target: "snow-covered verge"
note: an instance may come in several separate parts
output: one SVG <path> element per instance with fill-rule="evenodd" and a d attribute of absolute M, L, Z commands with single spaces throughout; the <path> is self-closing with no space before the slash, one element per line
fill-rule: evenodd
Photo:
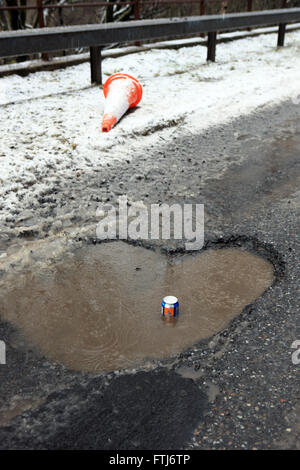
<path fill-rule="evenodd" d="M 36 191 L 41 191 L 49 182 L 59 178 L 67 178 L 74 169 L 98 169 L 110 163 L 135 158 L 143 153 L 143 149 L 167 140 L 179 127 L 183 131 L 197 133 L 211 126 L 225 122 L 243 114 L 249 113 L 262 106 L 270 105 L 289 98 L 300 100 L 300 31 L 287 33 L 285 48 L 276 49 L 276 33 L 217 45 L 217 63 L 206 63 L 206 48 L 199 46 L 183 48 L 176 50 L 153 50 L 116 58 L 108 58 L 103 61 L 103 71 L 106 77 L 117 72 L 124 72 L 136 76 L 143 84 L 144 94 L 140 106 L 128 114 L 108 133 L 101 133 L 101 122 L 104 106 L 104 97 L 101 89 L 90 86 L 90 71 L 88 63 L 62 70 L 36 73 L 23 78 L 16 75 L 0 79 L 0 126 L 1 130 L 0 147 L 0 210 L 2 219 L 17 206 L 20 196 L 26 198 Z"/>

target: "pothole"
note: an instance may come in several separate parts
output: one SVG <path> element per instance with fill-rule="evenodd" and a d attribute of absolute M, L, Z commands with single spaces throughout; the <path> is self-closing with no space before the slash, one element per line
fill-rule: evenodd
<path fill-rule="evenodd" d="M 26 340 L 37 348 L 39 352 L 51 360 L 57 361 L 74 370 L 95 371 L 112 370 L 136 366 L 145 360 L 165 358 L 175 354 L 223 329 L 231 319 L 240 313 L 246 305 L 254 301 L 272 284 L 274 276 L 273 267 L 269 262 L 258 256 L 238 248 L 210 249 L 200 254 L 190 254 L 171 258 L 154 251 L 120 242 L 113 242 L 92 246 L 86 246 L 77 250 L 63 261 L 21 274 L 2 289 L 0 297 L 0 316 L 17 327 Z M 165 295 L 175 295 L 180 301 L 180 315 L 175 323 L 164 323 L 160 315 L 160 302 Z"/>

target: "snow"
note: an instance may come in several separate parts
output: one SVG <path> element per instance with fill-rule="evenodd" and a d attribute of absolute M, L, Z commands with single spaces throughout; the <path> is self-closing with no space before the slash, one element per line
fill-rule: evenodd
<path fill-rule="evenodd" d="M 217 63 L 206 63 L 206 48 L 202 46 L 184 47 L 178 50 L 155 49 L 115 58 L 106 58 L 103 62 L 103 71 L 106 78 L 115 72 L 125 72 L 138 78 L 143 86 L 143 99 L 137 108 L 124 116 L 118 124 L 108 133 L 101 133 L 101 123 L 105 102 L 101 88 L 90 86 L 90 70 L 87 63 L 61 70 L 34 73 L 24 77 L 14 75 L 0 79 L 0 124 L 1 128 L 0 151 L 0 206 L 3 218 L 18 202 L 17 193 L 29 198 L 32 191 L 43 191 L 51 179 L 68 177 L 73 169 L 100 168 L 108 163 L 138 158 L 149 145 L 157 145 L 178 131 L 198 133 L 211 126 L 226 122 L 244 114 L 250 113 L 263 106 L 270 106 L 287 99 L 300 100 L 300 31 L 287 33 L 285 48 L 276 49 L 277 35 L 273 34 L 247 38 L 217 45 Z"/>

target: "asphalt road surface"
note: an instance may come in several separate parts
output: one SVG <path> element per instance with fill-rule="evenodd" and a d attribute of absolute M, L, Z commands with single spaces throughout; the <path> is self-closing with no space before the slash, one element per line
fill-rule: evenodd
<path fill-rule="evenodd" d="M 42 357 L 11 324 L 1 321 L 0 326 L 0 339 L 7 344 L 7 364 L 0 366 L 0 449 L 300 449 L 299 365 L 292 362 L 292 343 L 300 338 L 299 299 L 300 106 L 288 102 L 272 108 L 263 108 L 254 113 L 198 135 L 188 135 L 183 128 L 174 128 L 173 139 L 151 148 L 127 162 L 90 174 L 82 172 L 50 184 L 48 192 L 37 200 L 20 200 L 20 212 L 7 219 L 1 230 L 0 252 L 8 252 L 47 239 L 61 254 L 88 243 L 95 243 L 96 208 L 100 201 L 116 202 L 119 195 L 126 194 L 132 201 L 195 203 L 205 203 L 205 247 L 239 246 L 259 254 L 272 262 L 275 270 L 275 281 L 262 297 L 250 305 L 221 332 L 200 342 L 176 357 L 143 365 L 140 369 L 93 374 L 71 371 Z M 46 244 L 42 251 L 31 250 L 31 266 L 52 256 Z M 182 250 L 182 243 L 160 241 L 161 248 L 168 250 Z M 23 260 L 9 264 L 0 273 L 4 281 Z"/>

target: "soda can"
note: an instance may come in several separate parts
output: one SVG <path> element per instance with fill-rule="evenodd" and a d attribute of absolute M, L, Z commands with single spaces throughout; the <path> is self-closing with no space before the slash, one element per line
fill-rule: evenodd
<path fill-rule="evenodd" d="M 179 313 L 179 304 L 178 299 L 174 296 L 166 296 L 163 300 L 161 304 L 161 313 L 164 318 L 168 317 L 171 318 L 177 317 Z"/>

